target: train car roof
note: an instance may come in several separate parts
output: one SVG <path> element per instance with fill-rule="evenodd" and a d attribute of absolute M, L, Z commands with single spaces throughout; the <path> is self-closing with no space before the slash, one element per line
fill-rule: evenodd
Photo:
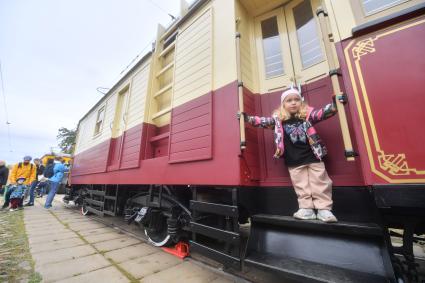
<path fill-rule="evenodd" d="M 77 129 L 82 120 L 83 120 L 97 107 L 111 94 L 127 79 L 128 79 L 131 74 L 142 64 L 152 55 L 153 50 L 147 53 L 116 83 L 113 86 L 93 107 L 91 107 L 89 111 L 79 120 L 78 124 Z M 205 3 L 211 0 L 197 0 L 191 4 L 188 11 L 184 16 L 173 21 L 170 25 L 166 30 L 164 34 L 170 34 L 174 31 L 184 22 Z"/>

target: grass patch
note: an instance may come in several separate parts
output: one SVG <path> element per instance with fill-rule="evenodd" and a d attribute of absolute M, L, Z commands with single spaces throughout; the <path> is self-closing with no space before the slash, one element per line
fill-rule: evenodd
<path fill-rule="evenodd" d="M 34 270 L 34 262 L 30 252 L 28 240 L 25 229 L 23 217 L 23 210 L 9 212 L 6 210 L 0 211 L 0 282 L 28 282 L 35 283 L 42 282 L 42 276 Z"/>

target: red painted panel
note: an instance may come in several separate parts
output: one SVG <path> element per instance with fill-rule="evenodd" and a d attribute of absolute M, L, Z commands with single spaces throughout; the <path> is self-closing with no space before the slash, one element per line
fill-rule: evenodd
<path fill-rule="evenodd" d="M 118 170 L 120 165 L 120 155 L 123 136 L 119 136 L 119 137 L 111 139 L 111 143 L 109 153 L 108 163 L 107 170 L 108 171 Z"/>
<path fill-rule="evenodd" d="M 242 178 L 244 179 L 248 178 L 250 180 L 260 180 L 261 176 L 260 149 L 260 145 L 259 136 L 262 135 L 262 130 L 257 129 L 246 123 L 245 131 L 246 141 L 246 148 L 243 152 L 241 158 L 242 166 L 247 167 L 242 173 Z M 244 88 L 243 92 L 244 98 L 244 109 L 245 113 L 261 113 L 260 96 L 252 93 L 248 89 Z M 246 179 L 245 182 L 249 182 Z"/>
<path fill-rule="evenodd" d="M 120 160 L 120 169 L 126 169 L 138 167 L 140 163 L 141 152 L 142 134 L 142 126 L 138 125 L 130 129 L 124 133 L 123 139 L 123 143 L 121 151 Z"/>
<path fill-rule="evenodd" d="M 211 137 L 209 136 L 202 136 L 204 137 L 192 138 L 183 142 L 179 142 L 175 145 L 170 148 L 172 149 L 171 153 L 176 153 L 180 152 L 193 150 L 195 149 L 206 148 L 206 146 L 205 145 L 210 143 Z"/>
<path fill-rule="evenodd" d="M 258 178 L 261 180 L 261 184 L 267 186 L 285 186 L 291 184 L 289 174 L 283 159 L 276 160 L 273 156 L 275 152 L 275 147 L 272 130 L 264 129 L 258 129 L 246 126 L 247 148 L 243 155 L 245 161 L 244 165 L 248 168 L 251 179 L 258 177 L 253 173 L 260 169 L 261 174 Z M 329 174 L 336 185 L 342 186 L 347 185 L 353 186 L 364 184 L 360 168 L 360 161 L 350 162 L 346 161 L 341 131 L 337 116 L 320 123 L 315 126 L 319 134 L 325 143 L 328 149 L 328 156 L 324 159 Z M 280 105 L 280 99 L 281 91 L 260 95 L 251 94 L 248 90 L 245 90 L 245 112 L 261 116 L 271 116 L 272 112 Z M 321 107 L 331 102 L 332 88 L 330 77 L 327 77 L 303 86 L 302 93 L 308 104 L 314 107 Z M 347 115 L 350 119 L 350 114 L 347 107 Z M 254 98 L 258 97 L 261 101 L 256 101 Z"/>
<path fill-rule="evenodd" d="M 216 113 L 211 113 L 212 119 L 210 127 L 199 127 L 200 138 L 206 133 L 210 133 L 213 140 L 211 150 L 214 154 L 213 158 L 191 162 L 169 163 L 169 156 L 159 156 L 154 151 L 162 142 L 149 143 L 149 139 L 167 132 L 169 127 L 160 128 L 147 124 L 143 124 L 142 145 L 142 152 L 143 156 L 139 168 L 135 168 L 88 175 L 72 175 L 73 184 L 186 184 L 236 186 L 241 185 L 239 134 L 239 124 L 235 115 L 238 108 L 237 83 L 235 82 L 206 95 L 202 98 L 217 107 L 213 109 Z M 189 112 L 186 104 L 173 109 L 173 113 L 185 115 L 184 112 Z M 184 135 L 176 134 L 173 138 L 178 137 L 177 141 L 185 141 Z M 196 135 L 196 131 L 188 130 L 185 135 Z M 168 138 L 164 138 L 165 149 L 168 149 Z M 197 104 L 189 106 L 189 110 L 195 111 Z M 200 150 L 196 154 L 201 157 L 205 153 Z M 182 159 L 188 156 L 177 156 Z M 178 154 L 185 155 L 184 151 Z"/>
<path fill-rule="evenodd" d="M 172 119 L 170 137 L 169 163 L 185 162 L 212 158 L 212 93 L 197 98 L 172 111 Z M 182 136 L 184 136 L 184 140 L 182 140 Z"/>
<path fill-rule="evenodd" d="M 192 137 L 196 135 L 201 136 L 205 136 L 210 135 L 211 131 L 211 128 L 209 124 L 197 128 L 188 130 L 184 132 L 179 133 L 175 133 L 173 136 L 173 142 L 181 142 L 192 139 L 189 137 Z"/>
<path fill-rule="evenodd" d="M 154 150 L 153 154 L 153 158 L 159 158 L 157 157 L 167 156 L 168 154 L 169 142 L 168 138 L 164 138 L 164 139 L 159 140 L 152 143 L 153 145 Z"/>
<path fill-rule="evenodd" d="M 190 112 L 195 109 L 203 105 L 212 103 L 211 102 L 211 93 L 208 93 L 204 95 L 186 103 L 178 107 L 173 109 L 173 118 L 178 116 L 187 112 Z"/>
<path fill-rule="evenodd" d="M 211 148 L 209 147 L 203 147 L 205 148 L 193 149 L 186 151 L 180 151 L 173 153 L 172 154 L 173 160 L 177 160 L 173 162 L 176 162 L 191 161 L 211 158 Z"/>
<path fill-rule="evenodd" d="M 158 158 L 159 157 L 168 155 L 168 143 L 169 139 L 167 135 L 163 135 L 169 133 L 169 124 L 158 128 L 155 125 L 147 124 L 145 126 L 147 134 L 146 143 L 145 155 L 144 159 Z M 150 140 L 153 138 L 157 138 L 161 136 L 161 139 L 156 139 L 153 141 Z"/>
<path fill-rule="evenodd" d="M 211 107 L 209 102 L 205 102 L 205 104 L 202 104 L 198 106 L 187 111 L 187 112 L 191 112 L 187 114 L 189 115 L 193 118 L 196 118 L 200 116 L 205 115 L 205 113 L 209 113 Z M 185 112 L 182 113 L 177 115 L 177 113 L 173 118 L 173 124 L 176 125 L 177 125 L 182 122 L 185 122 L 187 118 L 187 115 L 181 115 L 185 113 Z"/>
<path fill-rule="evenodd" d="M 106 170 L 109 149 L 111 141 L 107 139 L 107 141 L 101 143 L 87 150 L 82 152 L 74 157 L 72 172 L 73 176 L 105 172 Z"/>
<path fill-rule="evenodd" d="M 141 145 L 143 157 L 140 161 L 140 167 L 113 171 L 104 173 L 81 175 L 81 169 L 85 162 L 89 163 L 94 156 L 106 156 L 94 148 L 76 156 L 74 168 L 72 172 L 74 184 L 187 184 L 237 186 L 241 185 L 280 186 L 290 185 L 288 174 L 282 159 L 278 160 L 272 158 L 274 153 L 273 132 L 269 130 L 256 129 L 246 126 L 247 148 L 241 155 L 239 144 L 239 124 L 235 116 L 238 109 L 237 82 L 235 82 L 214 92 L 179 107 L 173 110 L 173 118 L 176 117 L 177 125 L 188 123 L 188 119 L 199 117 L 203 113 L 199 109 L 209 109 L 204 106 L 206 101 L 210 103 L 211 115 L 211 120 L 209 124 L 195 128 L 185 127 L 186 131 L 174 133 L 171 125 L 172 141 L 168 143 L 168 136 L 154 142 L 148 142 L 152 137 L 159 136 L 170 131 L 168 126 L 158 128 L 149 124 L 141 125 L 143 131 Z M 329 156 L 325 162 L 335 185 L 361 185 L 362 181 L 357 164 L 344 161 L 341 136 L 337 116 L 316 126 L 319 133 L 326 143 L 329 150 Z M 270 115 L 280 102 L 280 92 L 261 95 L 254 95 L 245 90 L 245 110 L 253 114 L 264 115 Z M 329 101 L 331 91 L 329 79 L 327 78 L 304 87 L 303 91 L 308 102 L 313 106 L 322 106 Z M 170 145 L 171 153 L 178 160 L 193 160 L 194 156 L 202 160 L 195 162 L 183 162 L 171 163 L 167 153 Z M 136 158 L 133 146 L 127 146 L 128 158 Z M 126 161 L 122 161 L 121 166 L 131 166 Z M 204 142 L 211 147 L 199 148 Z M 210 144 L 206 143 L 208 138 L 213 139 Z M 130 139 L 129 145 L 133 143 L 134 138 Z M 261 181 L 255 183 L 256 178 Z M 102 168 L 98 165 L 97 170 Z"/>
<path fill-rule="evenodd" d="M 273 131 L 268 129 L 264 129 L 262 138 L 264 143 L 264 148 L 262 153 L 265 159 L 264 166 L 263 183 L 266 185 L 279 183 L 284 186 L 292 185 L 291 184 L 288 171 L 285 165 L 283 159 L 277 159 L 273 158 L 276 149 L 274 142 Z M 271 116 L 273 111 L 280 105 L 280 99 L 281 91 L 261 95 L 261 101 L 262 111 L 259 115 L 266 116 Z"/>
<path fill-rule="evenodd" d="M 208 112 L 203 115 L 196 117 L 187 117 L 184 122 L 178 123 L 180 124 L 174 124 L 173 122 L 172 129 L 172 133 L 178 133 L 185 132 L 189 130 L 198 128 L 202 126 L 209 125 L 211 124 L 210 113 Z"/>
<path fill-rule="evenodd" d="M 338 114 L 335 116 L 319 123 L 315 125 L 315 127 L 328 150 L 328 154 L 324 159 L 328 173 L 336 185 L 360 185 L 364 184 L 363 178 L 361 174 L 361 164 L 359 158 L 356 158 L 355 161 L 346 161 L 345 152 Z M 331 96 L 333 92 L 332 84 L 330 78 L 326 77 L 313 83 L 306 85 L 303 95 L 309 105 L 316 108 L 321 107 L 331 102 Z M 345 105 L 345 110 L 348 120 L 351 134 L 353 132 L 350 109 Z M 353 144 L 354 148 L 357 148 L 354 137 L 354 135 L 352 135 Z M 341 80 L 341 86 L 344 92 L 344 86 Z"/>
<path fill-rule="evenodd" d="M 362 157 L 363 167 L 368 184 L 399 183 L 423 183 L 425 179 L 425 151 L 423 147 L 425 140 L 425 133 L 422 129 L 425 118 L 425 113 L 422 108 L 425 103 L 423 92 L 425 88 L 425 58 L 423 54 L 425 43 L 425 20 L 423 16 L 410 21 L 354 39 L 344 42 L 343 47 L 347 55 L 346 61 L 343 66 L 344 75 L 347 81 L 349 98 L 353 101 L 352 106 L 355 111 L 355 117 L 359 125 L 356 129 Z"/>

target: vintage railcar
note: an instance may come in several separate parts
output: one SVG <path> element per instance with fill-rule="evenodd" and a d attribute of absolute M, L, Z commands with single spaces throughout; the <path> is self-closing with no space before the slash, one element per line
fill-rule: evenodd
<path fill-rule="evenodd" d="M 141 225 L 149 239 L 156 246 L 168 245 L 182 239 L 190 240 L 190 248 L 235 268 L 250 265 L 275 271 L 287 278 L 300 281 L 341 282 L 393 282 L 404 277 L 411 281 L 418 280 L 413 253 L 413 240 L 424 233 L 425 223 L 425 131 L 422 123 L 425 119 L 425 55 L 425 3 L 421 0 L 323 0 L 197 0 L 191 6 L 181 1 L 181 16 L 166 28 L 159 26 L 155 45 L 79 122 L 72 174 L 72 194 L 84 198 L 82 212 L 103 215 L 123 215 Z M 333 183 L 334 212 L 341 221 L 335 224 L 293 220 L 291 216 L 298 206 L 284 162 L 273 158 L 274 148 L 272 131 L 255 129 L 236 118 L 240 111 L 268 117 L 279 102 L 280 92 L 291 86 L 298 87 L 309 105 L 320 106 L 330 101 L 332 94 L 347 97 L 347 105 L 338 104 L 338 116 L 318 125 L 317 129 L 329 150 L 325 163 Z M 403 229 L 402 247 L 392 247 L 389 228 Z M 241 225 L 249 230 L 249 239 L 246 243 Z"/>

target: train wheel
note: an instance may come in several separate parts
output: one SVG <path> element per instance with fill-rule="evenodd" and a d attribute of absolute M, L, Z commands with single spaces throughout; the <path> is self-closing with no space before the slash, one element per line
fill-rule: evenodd
<path fill-rule="evenodd" d="M 85 204 L 84 203 L 81 207 L 81 214 L 84 216 L 86 216 L 90 214 L 90 213 Z"/>
<path fill-rule="evenodd" d="M 164 246 L 168 245 L 172 243 L 172 239 L 168 232 L 167 218 L 160 209 L 155 211 L 151 211 L 150 216 L 149 223 L 144 228 L 145 235 L 148 237 L 149 242 L 155 246 Z"/>

